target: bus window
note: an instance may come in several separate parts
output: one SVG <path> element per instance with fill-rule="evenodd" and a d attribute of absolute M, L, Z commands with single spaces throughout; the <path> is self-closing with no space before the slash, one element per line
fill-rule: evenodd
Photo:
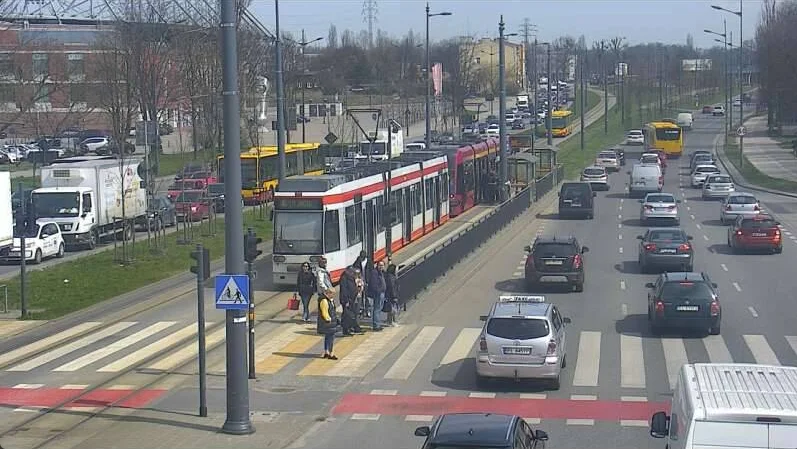
<path fill-rule="evenodd" d="M 257 188 L 257 159 L 253 158 L 241 158 L 242 180 L 242 188 L 246 189 Z"/>
<path fill-rule="evenodd" d="M 268 156 L 260 158 L 260 177 L 261 181 L 269 181 L 277 178 L 277 160 L 276 156 Z"/>
<path fill-rule="evenodd" d="M 223 184 L 224 180 L 224 159 L 219 157 L 218 162 L 218 182 Z"/>
<path fill-rule="evenodd" d="M 294 176 L 298 174 L 298 152 L 291 152 L 286 154 L 286 176 Z"/>

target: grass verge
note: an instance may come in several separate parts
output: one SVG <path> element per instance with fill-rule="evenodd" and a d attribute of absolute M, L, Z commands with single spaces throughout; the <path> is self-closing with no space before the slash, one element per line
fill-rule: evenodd
<path fill-rule="evenodd" d="M 188 256 L 198 242 L 208 248 L 213 261 L 224 257 L 224 222 L 219 218 L 215 236 L 201 236 L 203 230 L 195 228 L 194 241 L 191 245 L 178 245 L 177 240 L 182 231 L 165 236 L 165 249 L 162 255 L 151 254 L 145 239 L 135 243 L 135 261 L 128 265 L 121 265 L 115 261 L 114 250 L 105 251 L 43 269 L 44 270 L 27 272 L 27 302 L 31 319 L 53 319 L 162 280 L 179 273 L 188 271 L 194 261 Z M 267 242 L 272 236 L 271 221 L 257 218 L 256 211 L 247 211 L 244 215 L 244 228 L 251 227 Z M 7 281 L 10 308 L 20 309 L 20 280 L 18 276 Z"/>
<path fill-rule="evenodd" d="M 747 183 L 769 189 L 777 190 L 797 194 L 797 182 L 771 177 L 761 172 L 744 156 L 744 163 L 740 164 L 740 153 L 738 144 L 734 143 L 728 143 L 725 148 L 725 152 L 726 160 L 730 162 L 741 174 Z"/>

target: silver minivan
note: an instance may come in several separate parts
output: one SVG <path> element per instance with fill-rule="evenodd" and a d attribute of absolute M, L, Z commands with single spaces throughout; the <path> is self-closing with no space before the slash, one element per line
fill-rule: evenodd
<path fill-rule="evenodd" d="M 502 295 L 492 307 L 489 314 L 480 318 L 485 322 L 480 338 L 476 367 L 477 381 L 483 385 L 489 378 L 526 379 L 542 379 L 550 382 L 553 390 L 560 389 L 561 370 L 566 366 L 566 325 L 571 322 L 569 318 L 563 317 L 557 307 L 545 302 L 545 296 L 521 295 Z"/>
<path fill-rule="evenodd" d="M 663 177 L 660 166 L 654 164 L 636 164 L 628 173 L 630 177 L 628 188 L 630 197 L 643 196 L 648 193 L 657 192 L 661 192 L 663 187 Z"/>

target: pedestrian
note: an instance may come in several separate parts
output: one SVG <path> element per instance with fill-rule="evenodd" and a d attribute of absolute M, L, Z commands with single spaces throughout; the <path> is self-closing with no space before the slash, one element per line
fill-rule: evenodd
<path fill-rule="evenodd" d="M 354 274 L 355 284 L 357 289 L 356 292 L 356 297 L 357 317 L 365 317 L 364 308 L 365 286 L 361 270 L 358 268 L 354 268 Z"/>
<path fill-rule="evenodd" d="M 358 329 L 357 318 L 357 289 L 357 285 L 355 281 L 355 273 L 353 267 L 347 267 L 341 277 L 339 285 L 340 287 L 339 295 L 342 308 L 341 324 L 343 332 L 343 336 L 350 336 Z"/>
<path fill-rule="evenodd" d="M 397 277 L 397 269 L 396 265 L 392 263 L 388 265 L 385 275 L 386 290 L 385 295 L 385 306 L 382 310 L 387 312 L 387 323 L 391 326 L 397 326 L 397 322 L 396 320 L 398 308 L 399 288 Z"/>
<path fill-rule="evenodd" d="M 310 321 L 310 315 L 309 304 L 313 295 L 317 290 L 317 278 L 316 274 L 312 272 L 311 266 L 309 262 L 304 262 L 302 265 L 300 270 L 297 275 L 297 292 L 300 298 L 303 309 L 302 312 L 302 320 L 306 323 Z"/>
<path fill-rule="evenodd" d="M 318 262 L 318 267 L 316 271 L 317 280 L 316 281 L 317 293 L 319 297 L 323 296 L 330 300 L 334 298 L 335 291 L 331 280 L 331 276 L 327 268 L 327 259 L 322 256 Z"/>
<path fill-rule="evenodd" d="M 372 300 L 372 330 L 377 331 L 381 331 L 382 329 L 380 321 L 383 306 L 384 306 L 386 286 L 384 271 L 385 269 L 385 263 L 381 261 L 376 264 L 376 269 L 371 271 L 366 287 L 368 294 Z"/>
<path fill-rule="evenodd" d="M 338 322 L 335 304 L 333 300 L 324 295 L 319 295 L 318 302 L 317 333 L 324 335 L 324 353 L 322 357 L 326 359 L 339 360 L 334 354 L 334 341 L 337 330 Z"/>
<path fill-rule="evenodd" d="M 362 250 L 353 264 L 352 267 L 361 272 L 365 290 L 367 293 L 367 285 L 369 277 L 369 273 L 372 267 L 366 251 Z M 368 295 L 367 294 L 363 296 L 363 306 L 362 310 L 365 317 L 371 317 L 370 308 Z"/>

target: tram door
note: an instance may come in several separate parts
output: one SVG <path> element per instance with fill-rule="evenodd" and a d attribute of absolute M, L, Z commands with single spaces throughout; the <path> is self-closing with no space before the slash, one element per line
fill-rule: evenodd
<path fill-rule="evenodd" d="M 441 192 L 441 185 L 440 185 L 442 173 L 438 173 L 438 176 L 433 178 L 433 191 L 434 211 L 434 222 L 436 226 L 440 226 L 442 201 Z"/>
<path fill-rule="evenodd" d="M 377 231 L 375 222 L 376 216 L 374 208 L 374 200 L 369 200 L 363 203 L 365 208 L 364 218 L 365 222 L 363 227 L 364 231 L 364 248 L 368 255 L 372 261 L 376 250 L 376 235 Z"/>
<path fill-rule="evenodd" d="M 404 227 L 403 225 L 405 245 L 412 241 L 413 218 L 414 212 L 414 186 L 411 186 L 404 189 L 404 193 L 403 197 L 404 203 Z"/>

